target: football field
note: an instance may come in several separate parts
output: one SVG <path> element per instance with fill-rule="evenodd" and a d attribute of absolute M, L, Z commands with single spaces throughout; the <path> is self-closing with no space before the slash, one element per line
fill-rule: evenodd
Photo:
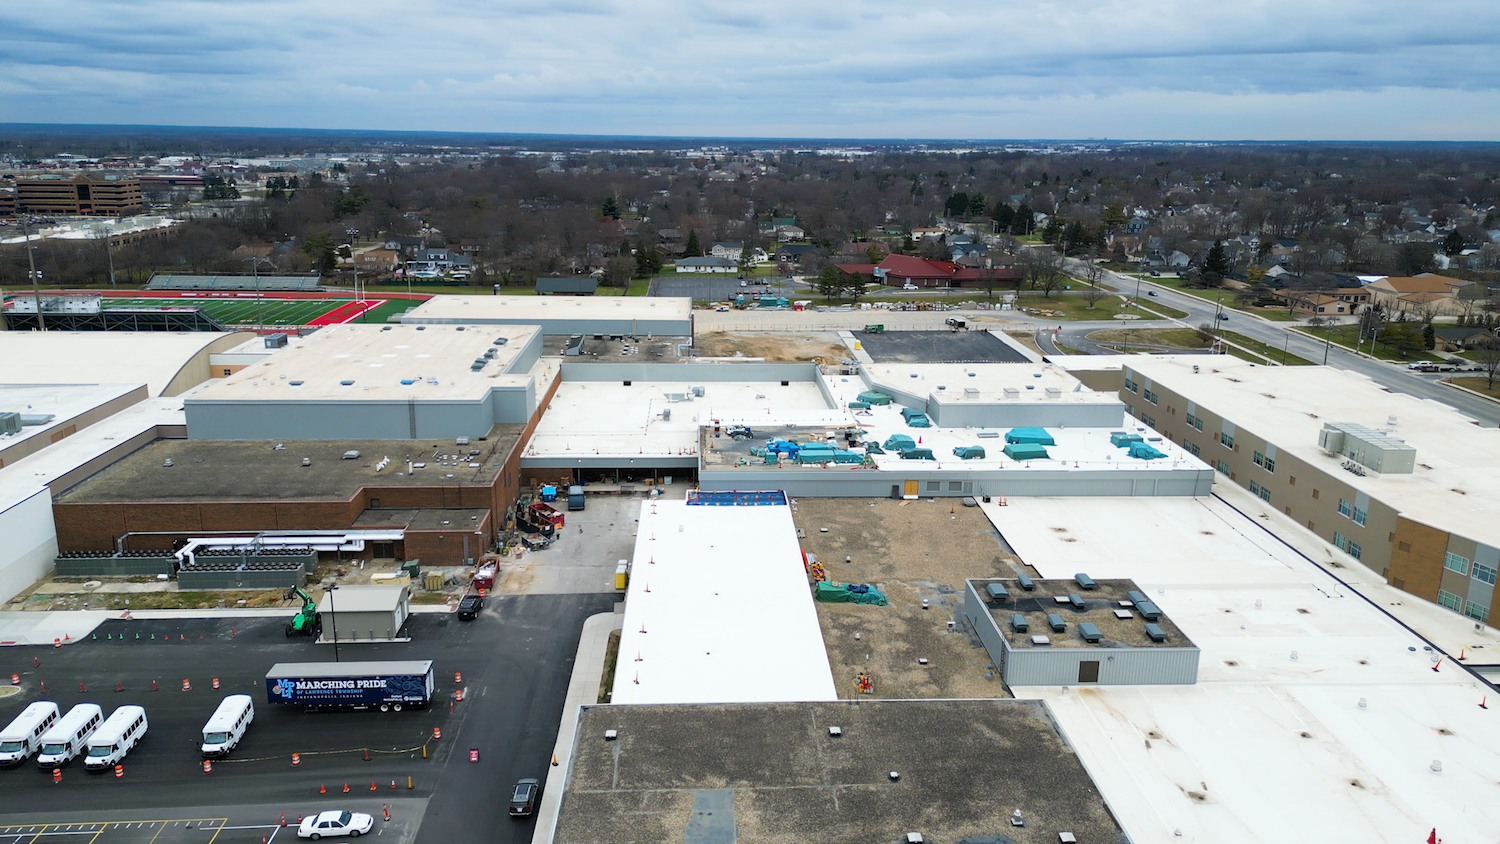
<path fill-rule="evenodd" d="M 127 308 L 200 308 L 209 316 L 226 325 L 303 326 L 336 324 L 359 321 L 362 314 L 366 322 L 385 321 L 385 299 L 276 299 L 176 298 L 160 297 L 124 298 L 106 297 L 102 302 L 106 309 Z M 401 302 L 403 306 L 414 303 Z"/>

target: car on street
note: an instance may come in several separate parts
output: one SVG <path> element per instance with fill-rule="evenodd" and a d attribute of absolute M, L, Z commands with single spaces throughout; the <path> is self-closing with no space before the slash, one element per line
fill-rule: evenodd
<path fill-rule="evenodd" d="M 534 813 L 541 794 L 541 784 L 537 778 L 523 778 L 517 782 L 513 789 L 508 811 L 512 817 L 529 817 Z"/>
<path fill-rule="evenodd" d="M 484 600 L 480 595 L 471 594 L 465 596 L 461 601 L 457 609 L 457 615 L 460 620 L 472 620 L 476 618 L 479 612 L 484 607 Z"/>
<path fill-rule="evenodd" d="M 347 836 L 353 838 L 370 832 L 373 827 L 373 818 L 370 814 L 352 812 L 345 810 L 328 810 L 304 818 L 297 830 L 298 837 L 318 840 L 324 837 Z"/>
<path fill-rule="evenodd" d="M 1217 314 L 1217 319 L 1221 321 L 1228 321 L 1230 317 L 1226 314 L 1222 313 Z"/>
<path fill-rule="evenodd" d="M 1151 297 L 1155 297 L 1158 295 L 1156 291 L 1152 290 L 1148 290 L 1147 295 Z"/>

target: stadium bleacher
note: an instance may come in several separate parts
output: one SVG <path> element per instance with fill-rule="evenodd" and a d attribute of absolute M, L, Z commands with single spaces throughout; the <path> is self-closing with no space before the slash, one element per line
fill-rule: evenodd
<path fill-rule="evenodd" d="M 155 274 L 145 287 L 149 290 L 228 291 L 293 291 L 316 292 L 319 288 L 320 278 L 316 275 L 293 276 L 273 275 L 189 275 Z"/>

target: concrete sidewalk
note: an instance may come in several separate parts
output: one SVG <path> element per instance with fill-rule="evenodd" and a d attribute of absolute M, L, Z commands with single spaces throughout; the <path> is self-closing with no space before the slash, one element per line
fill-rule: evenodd
<path fill-rule="evenodd" d="M 558 818 L 563 789 L 569 776 L 572 749 L 579 708 L 585 705 L 595 705 L 598 699 L 609 637 L 612 632 L 623 628 L 624 613 L 616 612 L 595 614 L 585 621 L 565 702 L 554 753 L 557 764 L 550 768 L 544 785 L 542 801 L 537 813 L 533 844 L 551 844 Z"/>
<path fill-rule="evenodd" d="M 55 643 L 69 644 L 85 638 L 106 620 L 123 618 L 124 610 L 77 610 L 71 611 L 26 612 L 0 612 L 0 646 L 51 645 Z"/>

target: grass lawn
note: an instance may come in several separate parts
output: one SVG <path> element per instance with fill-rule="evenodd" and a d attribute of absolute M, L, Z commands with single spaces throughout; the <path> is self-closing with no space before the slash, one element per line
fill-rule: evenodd
<path fill-rule="evenodd" d="M 1224 339 L 1239 346 L 1243 347 L 1274 363 L 1282 363 L 1284 355 L 1285 365 L 1313 365 L 1313 362 L 1291 354 L 1286 354 L 1283 349 L 1278 349 L 1254 339 L 1233 331 L 1220 331 L 1219 335 Z M 1240 355 L 1256 362 L 1260 362 L 1259 358 L 1250 356 Z M 1235 346 L 1230 346 L 1231 353 L 1236 353 Z"/>
<path fill-rule="evenodd" d="M 1152 329 L 1134 330 L 1121 328 L 1101 330 L 1088 335 L 1088 339 L 1103 344 L 1124 347 L 1132 345 L 1152 345 L 1191 350 L 1207 348 L 1207 344 L 1191 329 Z"/>
<path fill-rule="evenodd" d="M 1468 389 L 1494 399 L 1500 399 L 1500 378 L 1496 379 L 1495 385 L 1491 388 L 1488 377 L 1482 376 L 1476 377 L 1458 377 L 1443 379 L 1449 383 Z"/>
<path fill-rule="evenodd" d="M 1188 316 L 1187 312 L 1147 299 L 1140 302 L 1139 309 L 1144 316 L 1150 313 L 1158 314 L 1165 318 L 1174 319 L 1182 319 Z"/>
<path fill-rule="evenodd" d="M 1359 351 L 1371 354 L 1383 360 L 1401 361 L 1440 360 L 1444 357 L 1428 352 L 1414 352 L 1403 356 L 1392 346 L 1383 342 L 1372 343 L 1367 337 L 1359 346 Z M 1308 335 L 1317 339 L 1331 338 L 1332 343 L 1353 350 L 1358 342 L 1359 326 L 1351 323 L 1329 327 L 1327 326 L 1305 329 Z"/>

